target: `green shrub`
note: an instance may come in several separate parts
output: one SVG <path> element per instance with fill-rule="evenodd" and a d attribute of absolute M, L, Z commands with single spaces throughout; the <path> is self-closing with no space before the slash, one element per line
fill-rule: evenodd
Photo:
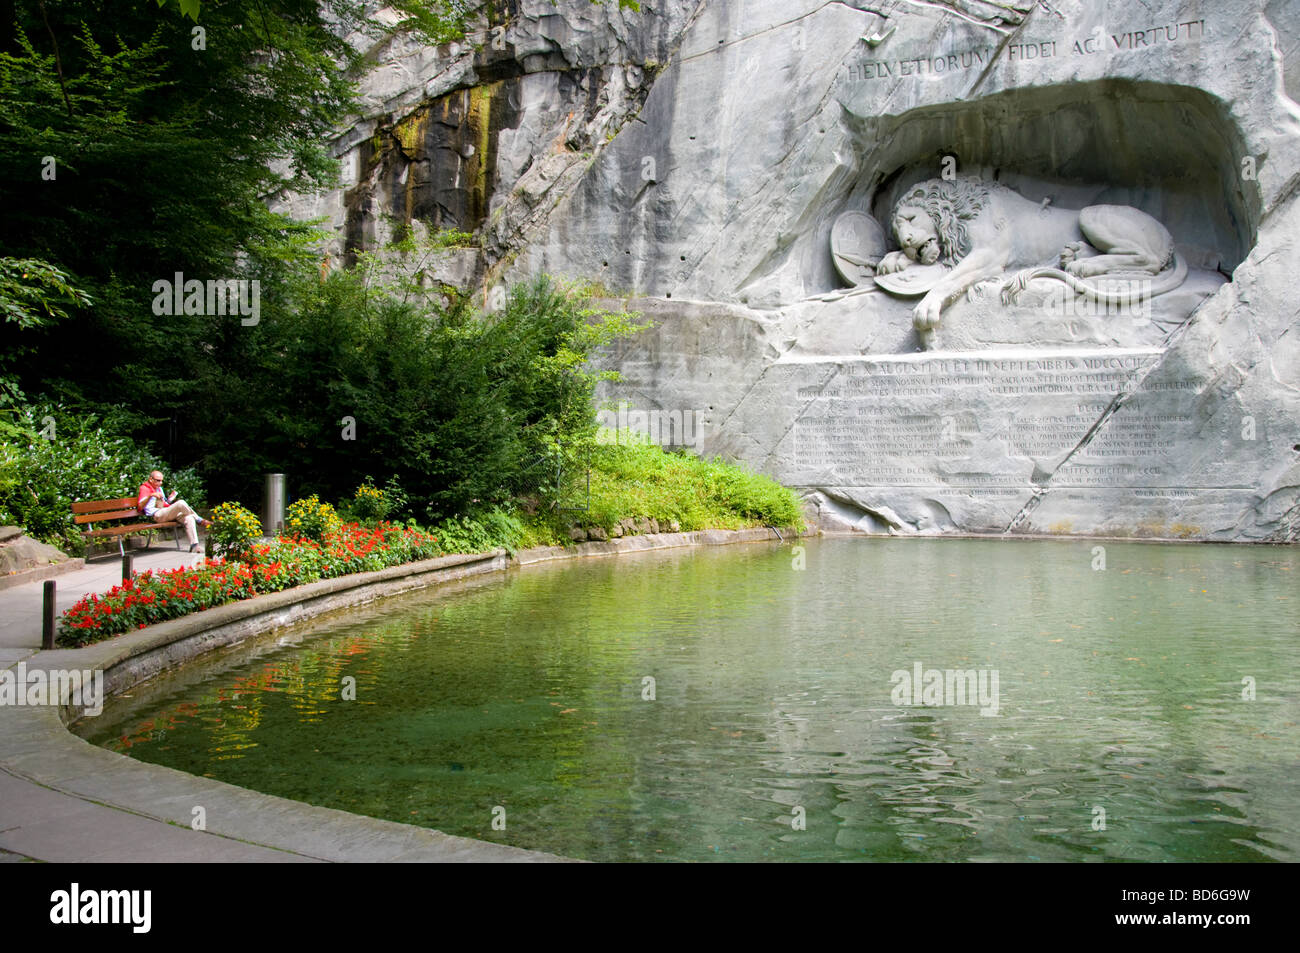
<path fill-rule="evenodd" d="M 294 501 L 286 510 L 285 529 L 286 534 L 294 537 L 322 542 L 327 535 L 338 532 L 343 522 L 331 505 L 320 500 L 317 495 L 313 494 L 308 497 Z"/>
<path fill-rule="evenodd" d="M 73 554 L 85 551 L 80 527 L 72 520 L 72 502 L 133 496 L 152 469 L 164 469 L 168 491 L 177 490 L 192 507 L 203 507 L 205 500 L 202 485 L 193 470 L 169 471 L 147 447 L 119 435 L 93 415 L 79 415 L 57 404 L 23 407 L 18 415 L 22 427 L 39 436 L 10 439 L 0 444 L 0 523 L 22 526 L 27 534 Z"/>
<path fill-rule="evenodd" d="M 216 555 L 229 558 L 237 558 L 246 553 L 251 543 L 262 536 L 262 528 L 259 520 L 253 513 L 238 503 L 224 502 L 215 507 L 212 513 L 212 524 L 207 533 L 216 546 Z"/>
<path fill-rule="evenodd" d="M 592 392 L 601 374 L 586 369 L 586 360 L 597 347 L 635 328 L 628 315 L 594 309 L 587 292 L 542 278 L 513 288 L 496 314 L 483 314 L 463 299 L 449 306 L 369 284 L 370 270 L 334 271 L 323 283 L 315 273 L 296 287 L 290 308 L 241 332 L 216 359 L 224 368 L 197 382 L 194 439 L 211 468 L 211 482 L 230 498 L 247 498 L 258 491 L 257 474 L 282 471 L 291 474 L 297 492 L 350 501 L 363 473 L 383 473 L 396 477 L 409 500 L 409 515 L 426 522 L 506 503 L 534 482 L 549 455 L 567 452 L 593 434 Z M 355 439 L 339 439 L 344 418 L 350 418 Z"/>
<path fill-rule="evenodd" d="M 396 477 L 392 478 L 382 487 L 376 486 L 372 478 L 368 478 L 358 487 L 353 496 L 339 507 L 340 516 L 369 526 L 373 526 L 405 510 L 407 503 L 407 498 Z"/>
<path fill-rule="evenodd" d="M 428 532 L 438 539 L 440 549 L 445 553 L 478 553 L 502 547 L 513 555 L 525 533 L 524 526 L 518 518 L 501 508 L 493 508 L 474 515 L 447 518 L 431 526 Z"/>
<path fill-rule="evenodd" d="M 801 504 L 796 494 L 773 480 L 717 458 L 708 461 L 684 450 L 667 451 L 640 436 L 623 434 L 621 444 L 599 442 L 593 446 L 590 457 L 590 494 L 585 510 L 538 511 L 529 521 L 526 544 L 568 543 L 567 525 L 574 522 L 611 530 L 621 519 L 647 517 L 662 523 L 677 522 L 683 532 L 711 528 L 736 529 L 754 526 L 804 527 Z"/>
<path fill-rule="evenodd" d="M 350 514 L 360 522 L 385 520 L 391 509 L 391 502 L 385 496 L 384 492 L 367 481 L 359 486 L 349 504 Z"/>

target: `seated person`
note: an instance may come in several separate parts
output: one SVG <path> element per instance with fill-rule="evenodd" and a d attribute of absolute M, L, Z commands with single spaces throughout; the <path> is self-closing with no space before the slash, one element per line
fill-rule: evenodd
<path fill-rule="evenodd" d="M 211 525 L 211 521 L 199 517 L 185 501 L 176 499 L 177 492 L 173 491 L 169 499 L 162 491 L 163 475 L 160 471 L 154 470 L 147 481 L 140 486 L 137 499 L 137 505 L 145 514 L 156 522 L 165 522 L 182 521 L 190 544 L 190 552 L 196 551 L 198 547 L 196 521 L 206 527 Z"/>

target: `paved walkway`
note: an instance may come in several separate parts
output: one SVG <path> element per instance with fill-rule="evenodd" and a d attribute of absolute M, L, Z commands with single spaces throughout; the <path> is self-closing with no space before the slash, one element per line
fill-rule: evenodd
<path fill-rule="evenodd" d="M 44 581 L 37 581 L 0 590 L 0 667 L 10 655 L 5 649 L 39 649 L 41 641 L 41 624 Z M 105 592 L 121 582 L 121 560 L 119 555 L 96 557 L 82 568 L 53 577 L 56 587 L 56 612 L 60 615 L 87 594 Z M 168 544 L 133 552 L 133 568 L 138 572 L 149 569 L 157 570 L 191 566 L 202 561 L 204 553 L 180 551 Z"/>
<path fill-rule="evenodd" d="M 52 862 L 287 862 L 311 862 L 313 858 L 189 829 L 47 788 L 0 769 L 0 819 L 6 826 L 0 833 L 0 846 L 17 860 L 28 858 Z"/>
<path fill-rule="evenodd" d="M 552 862 L 563 858 L 282 799 L 133 759 L 91 745 L 67 731 L 54 708 L 4 705 L 0 707 L 0 860 L 20 861 L 26 858 L 52 862 L 468 862 Z M 29 669 L 48 657 L 68 658 L 73 652 L 37 653 L 26 661 Z M 195 831 L 190 825 L 201 806 L 207 830 Z"/>
<path fill-rule="evenodd" d="M 196 860 L 217 861 L 306 861 L 314 858 L 192 830 L 47 787 L 14 773 L 0 762 L 0 861 L 9 862 L 33 858 L 53 862 L 143 862 Z M 0 671 L 34 657 L 40 645 L 43 580 L 0 590 Z M 61 613 L 87 594 L 104 592 L 121 582 L 121 558 L 116 555 L 97 558 L 83 568 L 55 576 L 57 612 Z M 202 560 L 202 553 L 190 554 L 170 546 L 133 551 L 133 567 L 136 571 L 168 569 L 192 565 Z"/>

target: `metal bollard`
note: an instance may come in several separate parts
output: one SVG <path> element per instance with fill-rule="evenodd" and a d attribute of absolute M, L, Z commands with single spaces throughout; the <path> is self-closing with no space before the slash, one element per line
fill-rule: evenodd
<path fill-rule="evenodd" d="M 55 629 L 56 583 L 52 580 L 44 581 L 43 592 L 42 643 L 42 649 L 49 650 L 54 648 Z"/>
<path fill-rule="evenodd" d="M 122 557 L 122 580 L 124 583 L 132 580 L 134 576 L 133 565 L 133 554 L 124 554 Z"/>
<path fill-rule="evenodd" d="M 263 529 L 265 533 L 270 533 L 274 527 L 281 526 L 285 518 L 286 498 L 286 479 L 283 473 L 266 474 L 265 484 Z"/>

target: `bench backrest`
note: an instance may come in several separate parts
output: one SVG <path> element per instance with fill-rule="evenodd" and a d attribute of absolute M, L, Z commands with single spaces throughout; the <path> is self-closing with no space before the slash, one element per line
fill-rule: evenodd
<path fill-rule="evenodd" d="M 124 497 L 109 500 L 76 502 L 71 505 L 75 523 L 82 524 L 129 518 L 141 518 L 143 514 L 137 507 L 137 499 L 133 497 Z"/>

